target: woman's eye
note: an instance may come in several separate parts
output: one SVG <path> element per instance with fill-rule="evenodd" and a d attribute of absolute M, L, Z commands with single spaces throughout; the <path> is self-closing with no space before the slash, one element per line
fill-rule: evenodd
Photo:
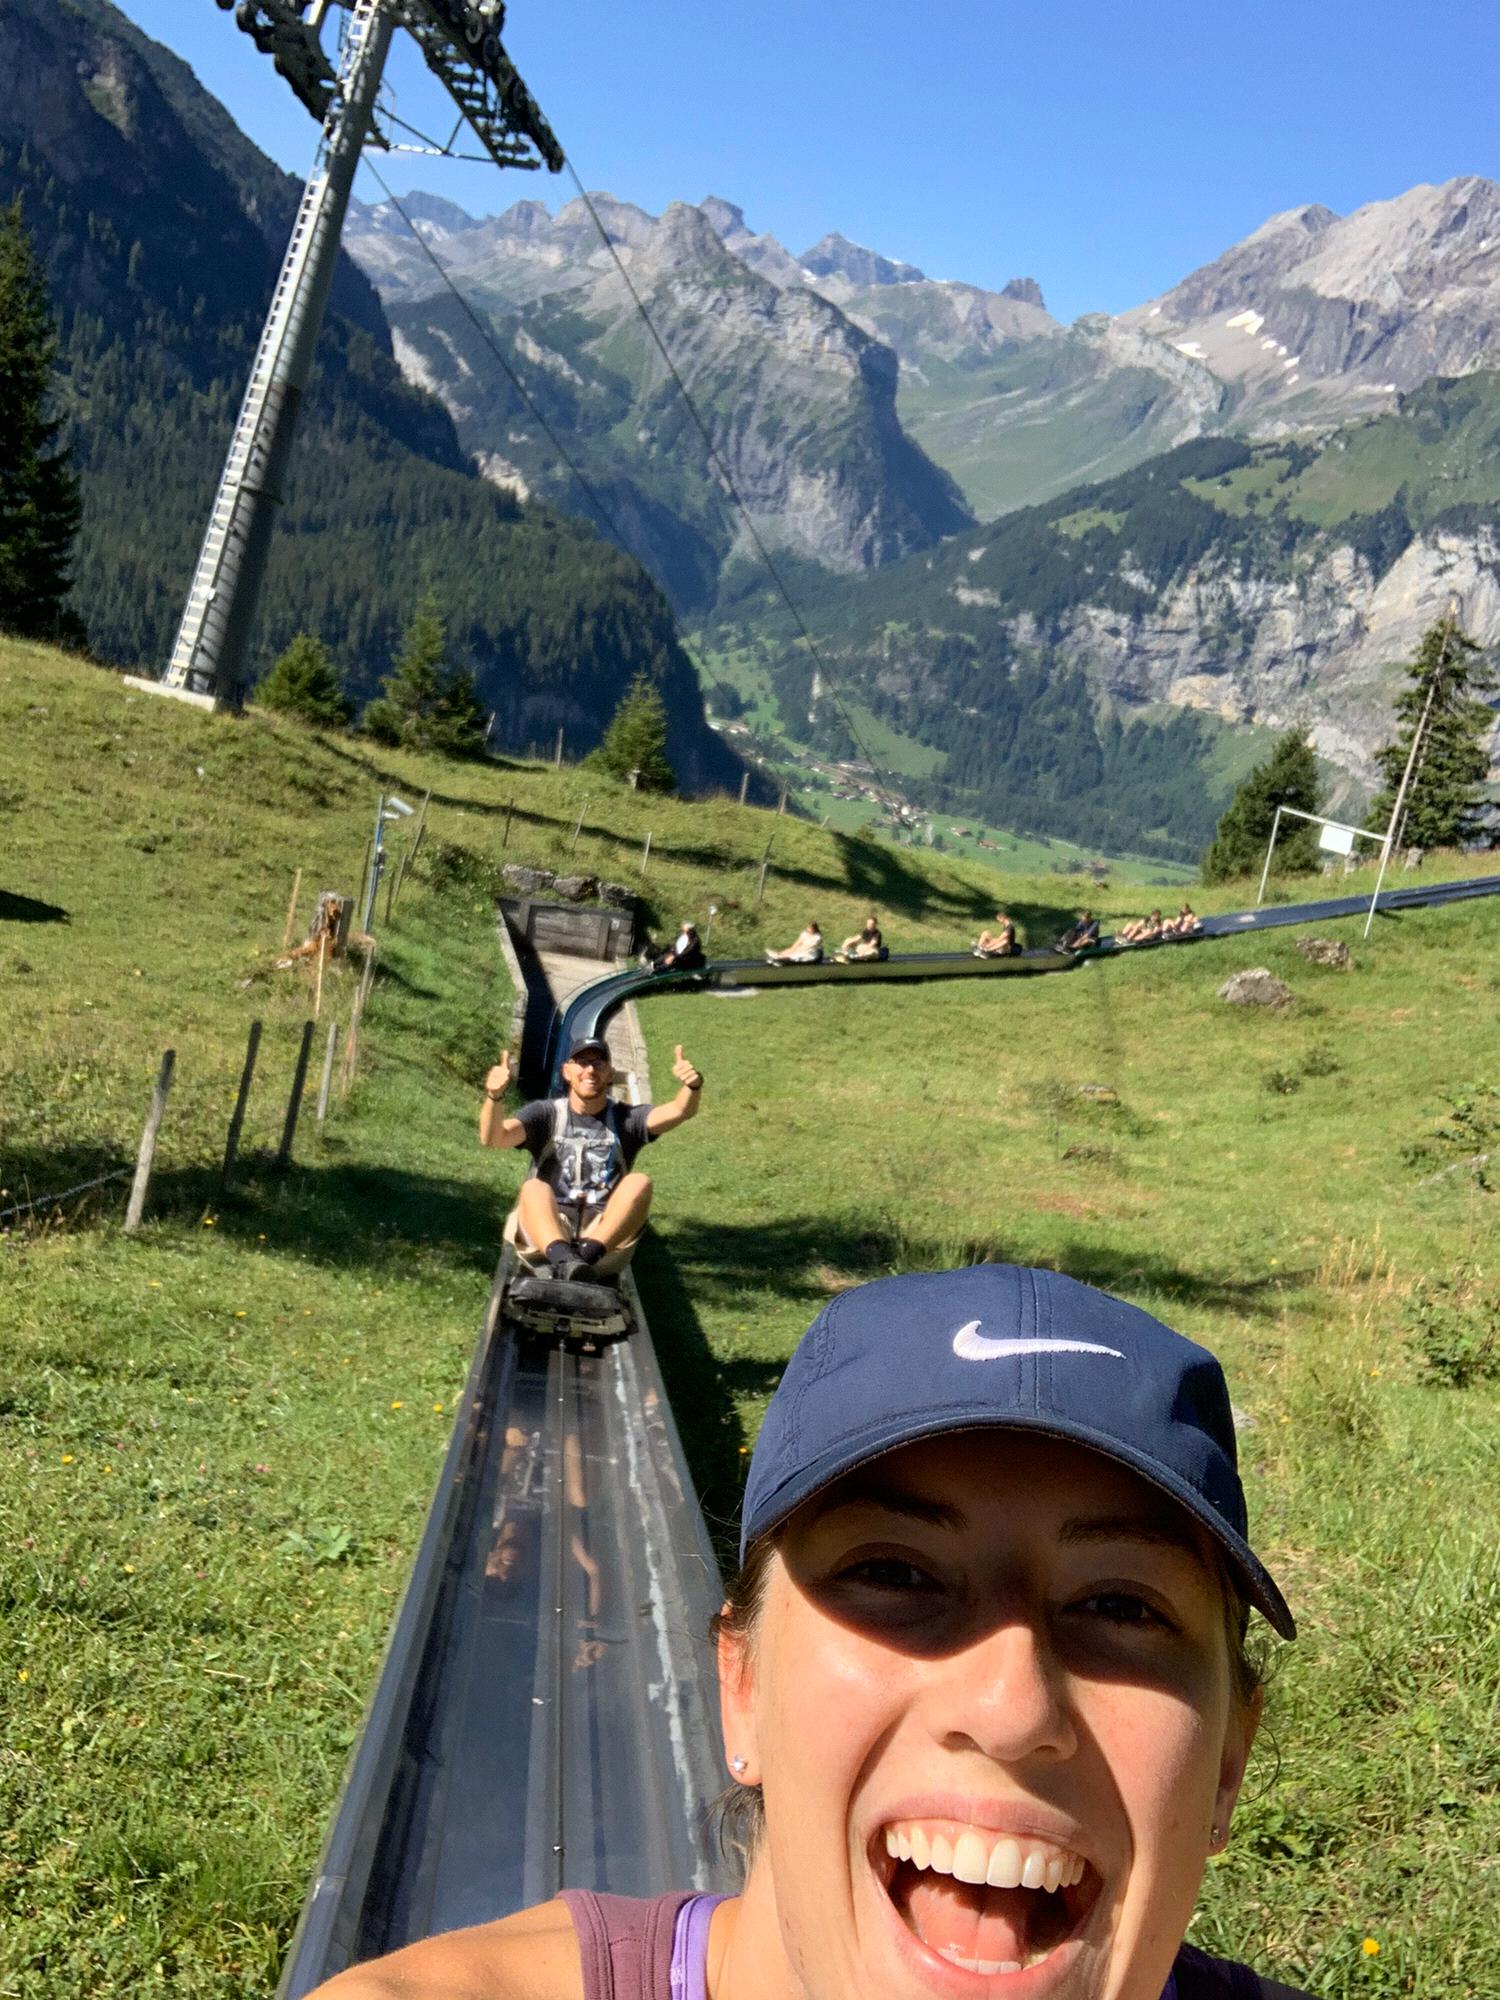
<path fill-rule="evenodd" d="M 938 1587 L 932 1578 L 910 1561 L 895 1557 L 869 1557 L 854 1563 L 840 1573 L 845 1581 L 884 1591 L 906 1593 L 916 1593 L 934 1590 Z"/>
<path fill-rule="evenodd" d="M 1153 1628 L 1164 1630 L 1174 1629 L 1170 1620 L 1159 1610 L 1138 1594 L 1125 1590 L 1109 1590 L 1095 1593 L 1084 1601 L 1084 1608 L 1112 1624 L 1128 1627 Z"/>

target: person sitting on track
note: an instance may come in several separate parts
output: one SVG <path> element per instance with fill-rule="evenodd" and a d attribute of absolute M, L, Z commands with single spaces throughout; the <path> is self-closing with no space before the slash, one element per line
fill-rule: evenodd
<path fill-rule="evenodd" d="M 1003 909 L 996 913 L 994 932 L 984 928 L 972 948 L 972 955 L 978 958 L 1000 957 L 1012 955 L 1017 951 L 1016 928 L 1014 922 Z"/>
<path fill-rule="evenodd" d="M 1262 1706 L 1260 1675 L 1245 1638 L 1252 1608 L 1290 1639 L 1293 1617 L 1248 1540 L 1230 1397 L 1216 1357 L 1135 1307 L 1053 1271 L 990 1266 L 878 1279 L 828 1302 L 782 1374 L 754 1448 L 744 1500 L 740 1573 L 716 1622 L 723 1740 L 749 1873 L 740 1894 L 606 1898 L 575 1888 L 544 1905 L 422 1942 L 335 1978 L 318 2000 L 926 2000 L 1000 2000 L 1011 1984 L 1048 2000 L 1295 2000 L 1290 1990 L 1184 1942 L 1207 1859 L 1223 1851 Z"/>
<path fill-rule="evenodd" d="M 1203 928 L 1201 920 L 1192 909 L 1190 903 L 1184 902 L 1176 918 L 1167 920 L 1162 926 L 1162 937 L 1182 938 L 1192 936 Z"/>
<path fill-rule="evenodd" d="M 822 962 L 824 951 L 823 935 L 816 920 L 810 920 L 791 946 L 782 951 L 766 950 L 766 960 L 773 964 L 817 964 Z"/>
<path fill-rule="evenodd" d="M 1056 949 L 1061 952 L 1074 953 L 1097 947 L 1100 941 L 1100 924 L 1090 910 L 1085 909 L 1079 912 L 1076 922 L 1057 942 Z"/>
<path fill-rule="evenodd" d="M 861 930 L 845 939 L 834 956 L 839 963 L 879 960 L 886 956 L 882 934 L 876 914 L 872 911 L 864 921 Z"/>
<path fill-rule="evenodd" d="M 652 1196 L 652 1180 L 633 1166 L 641 1147 L 689 1121 L 699 1110 L 703 1078 L 677 1045 L 672 1074 L 680 1087 L 672 1099 L 660 1105 L 622 1106 L 609 1097 L 614 1072 L 606 1042 L 588 1037 L 574 1043 L 562 1067 L 566 1096 L 533 1101 L 509 1118 L 499 1108 L 512 1076 L 508 1050 L 487 1073 L 479 1130 L 481 1144 L 501 1150 L 526 1145 L 534 1161 L 516 1202 L 521 1244 L 543 1254 L 556 1277 L 587 1281 L 593 1267 L 611 1252 L 633 1243 L 646 1223 Z"/>
<path fill-rule="evenodd" d="M 706 962 L 703 946 L 695 925 L 691 920 L 684 920 L 674 942 L 659 953 L 649 954 L 650 969 L 655 972 L 674 970 L 685 972 L 701 970 Z"/>
<path fill-rule="evenodd" d="M 1162 913 L 1156 908 L 1148 916 L 1132 921 L 1121 927 L 1116 940 L 1122 944 L 1132 944 L 1156 941 L 1163 935 Z"/>

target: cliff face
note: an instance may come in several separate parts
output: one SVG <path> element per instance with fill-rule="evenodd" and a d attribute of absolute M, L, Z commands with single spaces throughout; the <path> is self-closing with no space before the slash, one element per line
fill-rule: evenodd
<path fill-rule="evenodd" d="M 750 554 L 745 524 L 722 487 L 716 453 L 768 544 L 839 571 L 873 566 L 922 549 L 971 522 L 955 487 L 904 434 L 896 412 L 897 358 L 815 290 L 776 284 L 733 253 L 707 212 L 676 202 L 654 221 L 628 205 L 593 199 L 679 374 L 706 423 L 712 454 L 685 408 L 669 370 L 581 202 L 568 205 L 550 227 L 530 212 L 445 235 L 441 250 L 470 297 L 483 296 L 501 352 L 602 498 L 612 528 L 662 578 L 680 606 L 697 609 L 712 600 L 725 569 Z M 364 226 L 354 240 L 356 251 L 386 290 L 406 371 L 443 397 L 464 442 L 497 481 L 579 507 L 579 490 L 539 423 L 452 299 L 441 291 L 419 300 L 410 242 L 400 254 L 400 282 L 388 275 L 390 231 Z"/>
<path fill-rule="evenodd" d="M 1459 375 L 1484 364 L 1500 344 L 1500 187 L 1469 175 L 1436 187 L 1421 186 L 1341 218 L 1321 207 L 1306 207 L 1272 218 L 1248 238 L 1153 302 L 1124 316 L 1126 322 L 1206 364 L 1234 393 L 1237 425 L 1253 435 L 1269 435 L 1344 419 L 1356 412 L 1394 407 L 1396 397 L 1435 375 Z"/>
<path fill-rule="evenodd" d="M 1338 793 L 1342 803 L 1376 787 L 1375 753 L 1392 735 L 1392 698 L 1400 682 L 1400 663 L 1413 658 L 1423 635 L 1456 602 L 1460 627 L 1490 645 L 1500 642 L 1500 529 L 1491 526 L 1470 535 L 1438 530 L 1418 536 L 1383 573 L 1368 557 L 1332 536 L 1310 547 L 1285 576 L 1245 576 L 1232 556 L 1207 559 L 1161 593 L 1151 610 L 1128 616 L 1097 604 L 1081 605 L 1045 634 L 1030 613 L 1009 621 L 1009 640 L 1021 654 L 1042 648 L 1049 657 L 1082 664 L 1094 686 L 1131 707 L 1160 703 L 1277 730 L 1300 724 L 1323 757 L 1353 781 Z M 1500 760 L 1500 739 L 1492 735 L 1492 760 Z"/>

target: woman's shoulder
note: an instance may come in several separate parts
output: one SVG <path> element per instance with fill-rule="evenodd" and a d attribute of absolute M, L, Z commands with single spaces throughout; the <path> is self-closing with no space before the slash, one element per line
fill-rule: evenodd
<path fill-rule="evenodd" d="M 311 2000 L 583 2000 L 583 1983 L 577 1935 L 567 1908 L 559 1899 L 496 1921 L 426 1939 L 369 1964 L 354 1966 L 316 1991 Z"/>

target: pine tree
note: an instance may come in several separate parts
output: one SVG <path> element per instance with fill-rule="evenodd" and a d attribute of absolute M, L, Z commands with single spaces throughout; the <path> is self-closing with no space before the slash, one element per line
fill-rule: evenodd
<path fill-rule="evenodd" d="M 58 423 L 47 415 L 57 343 L 44 276 L 24 227 L 19 198 L 0 213 L 0 628 L 30 637 L 54 639 L 81 646 L 86 642 L 81 623 L 62 605 L 69 589 L 73 546 L 80 519 L 78 487 L 67 450 L 57 447 Z"/>
<path fill-rule="evenodd" d="M 1488 817 L 1484 788 L 1489 766 L 1484 741 L 1496 717 L 1479 693 L 1495 686 L 1495 677 L 1476 642 L 1447 619 L 1429 629 L 1407 670 L 1407 683 L 1394 703 L 1400 732 L 1376 757 L 1385 785 L 1371 809 L 1371 825 L 1381 829 L 1388 822 L 1418 727 L 1423 726 L 1422 741 L 1396 833 L 1398 844 L 1423 848 L 1457 846 L 1483 833 Z"/>
<path fill-rule="evenodd" d="M 1279 805 L 1315 814 L 1319 807 L 1319 780 L 1316 756 L 1301 730 L 1294 728 L 1281 735 L 1270 757 L 1251 772 L 1237 790 L 1200 865 L 1204 882 L 1216 883 L 1260 870 Z M 1275 863 L 1279 873 L 1309 873 L 1318 866 L 1318 852 L 1312 830 L 1305 822 L 1292 822 L 1278 844 Z"/>
<path fill-rule="evenodd" d="M 634 771 L 638 790 L 668 792 L 676 789 L 676 777 L 666 756 L 668 718 L 661 691 L 643 670 L 635 675 L 618 705 L 600 747 L 585 761 L 627 781 Z"/>
<path fill-rule="evenodd" d="M 448 665 L 445 626 L 433 592 L 430 588 L 417 606 L 391 673 L 383 680 L 383 695 L 367 705 L 361 727 L 378 741 L 433 751 L 455 757 L 483 755 L 486 747 L 487 728 L 473 673 L 466 667 Z"/>
<path fill-rule="evenodd" d="M 352 719 L 353 705 L 344 690 L 338 671 L 324 643 L 305 633 L 297 635 L 256 689 L 257 703 L 317 727 L 334 729 L 346 727 Z"/>

